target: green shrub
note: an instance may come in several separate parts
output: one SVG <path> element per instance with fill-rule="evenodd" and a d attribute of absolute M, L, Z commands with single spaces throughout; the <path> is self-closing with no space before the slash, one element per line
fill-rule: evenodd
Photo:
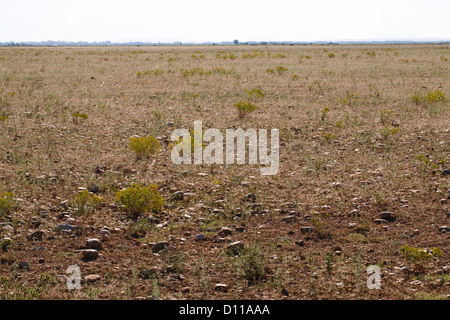
<path fill-rule="evenodd" d="M 9 192 L 2 192 L 4 193 L 0 193 L 0 217 L 10 214 L 14 209 L 16 205 L 16 204 L 13 198 L 13 194 Z"/>
<path fill-rule="evenodd" d="M 263 252 L 259 246 L 255 245 L 249 248 L 245 248 L 239 257 L 237 263 L 237 267 L 238 275 L 243 277 L 252 283 L 260 280 L 265 278 L 265 273 L 266 259 Z"/>
<path fill-rule="evenodd" d="M 322 112 L 321 121 L 325 121 L 327 115 L 330 110 L 330 109 L 326 107 L 327 108 L 322 109 Z"/>
<path fill-rule="evenodd" d="M 240 118 L 244 117 L 257 109 L 257 107 L 253 104 L 249 102 L 239 102 L 234 105 L 237 110 L 238 110 L 239 116 Z"/>
<path fill-rule="evenodd" d="M 428 260 L 434 257 L 438 257 L 443 256 L 443 251 L 439 248 L 435 247 L 428 249 L 420 249 L 406 245 L 400 248 L 400 252 L 407 260 L 410 263 L 414 266 L 415 271 L 420 272 L 425 269 L 424 263 Z"/>
<path fill-rule="evenodd" d="M 131 215 L 135 216 L 148 211 L 159 212 L 163 205 L 165 200 L 158 191 L 158 187 L 154 184 L 149 185 L 151 186 L 145 187 L 147 186 L 134 185 L 126 189 L 117 192 L 116 197 L 116 201 L 124 206 L 124 210 Z"/>
<path fill-rule="evenodd" d="M 130 138 L 130 149 L 135 152 L 138 158 L 147 157 L 148 157 L 157 153 L 157 152 L 161 150 L 161 146 L 159 142 L 155 137 L 151 136 L 146 136 L 148 137 L 134 137 Z"/>
<path fill-rule="evenodd" d="M 333 53 L 329 53 L 328 56 L 330 58 L 335 58 L 335 54 Z"/>
<path fill-rule="evenodd" d="M 424 95 L 419 93 L 414 94 L 412 98 L 415 103 L 418 104 L 431 104 L 442 101 L 446 101 L 446 97 L 444 93 L 440 90 L 436 90 L 432 92 L 428 92 L 428 93 Z"/>
<path fill-rule="evenodd" d="M 251 90 L 246 90 L 246 93 L 250 96 L 261 98 L 265 96 L 265 94 L 260 90 L 262 89 L 256 88 L 255 88 Z"/>
<path fill-rule="evenodd" d="M 278 73 L 279 74 L 284 74 L 288 69 L 282 66 L 278 66 L 277 65 L 276 70 Z"/>
<path fill-rule="evenodd" d="M 74 211 L 74 215 L 90 215 L 104 203 L 104 199 L 96 195 L 92 195 L 89 191 L 83 190 L 73 197 L 71 201 L 71 206 Z"/>
<path fill-rule="evenodd" d="M 72 114 L 72 119 L 75 124 L 77 124 L 88 119 L 88 115 L 82 113 L 76 112 Z"/>

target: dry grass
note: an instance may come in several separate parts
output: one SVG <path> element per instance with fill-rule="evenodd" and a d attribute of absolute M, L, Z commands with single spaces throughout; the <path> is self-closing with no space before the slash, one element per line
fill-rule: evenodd
<path fill-rule="evenodd" d="M 394 45 L 336 46 L 134 47 L 46 48 L 0 48 L 0 193 L 13 192 L 16 206 L 1 216 L 0 238 L 10 237 L 13 242 L 2 243 L 0 271 L 0 299 L 133 299 L 152 296 L 162 299 L 283 299 L 430 299 L 445 298 L 449 291 L 449 275 L 435 275 L 436 270 L 448 265 L 449 235 L 437 228 L 449 224 L 450 183 L 443 170 L 449 167 L 450 137 L 448 47 L 443 45 Z M 168 141 L 175 128 L 193 129 L 193 120 L 203 120 L 204 128 L 278 128 L 280 132 L 280 170 L 276 176 L 260 176 L 256 166 L 175 165 L 171 162 Z M 161 213 L 152 213 L 154 219 L 131 220 L 116 202 L 116 192 L 135 183 L 143 185 L 156 184 L 166 201 Z M 405 245 L 421 248 L 440 247 L 444 256 L 430 259 L 420 274 L 405 273 L 401 267 L 411 267 L 399 251 Z M 85 187 L 105 201 L 88 215 L 75 215 L 75 210 L 59 203 L 71 199 Z M 81 260 L 78 250 L 84 248 L 86 237 L 99 237 L 103 226 L 109 226 L 110 236 L 97 260 L 88 262 Z M 131 136 L 158 136 L 163 150 L 140 160 L 129 147 Z M 62 279 L 69 265 L 79 265 L 83 276 L 96 273 L 102 277 L 94 283 L 83 282 L 81 290 L 68 291 Z M 379 264 L 383 274 L 381 290 L 366 289 L 367 265 Z M 254 251 L 252 256 L 233 257 L 226 254 L 227 244 L 239 240 Z M 245 100 L 259 107 L 252 113 L 240 118 L 234 104 Z M 67 219 L 67 214 L 75 218 L 75 230 L 69 233 L 54 232 L 54 227 Z M 395 212 L 397 220 L 377 225 L 373 220 L 383 211 Z M 174 247 L 152 254 L 153 242 L 167 241 Z M 38 229 L 46 232 L 42 241 L 31 241 L 27 236 Z M 448 98 L 415 100 L 437 91 Z M 193 194 L 179 201 L 171 196 L 175 190 Z M 230 227 L 234 233 L 222 238 L 217 234 L 221 227 Z M 257 271 L 258 277 L 244 277 L 237 270 Z M 316 232 L 305 234 L 300 231 L 304 226 L 315 226 Z M 229 286 L 225 293 L 214 289 L 217 282 Z M 349 211 L 359 210 L 359 217 L 348 217 Z M 206 240 L 194 241 L 198 233 L 205 234 Z M 30 268 L 18 267 L 25 260 Z M 254 193 L 249 202 L 243 197 Z M 245 227 L 238 233 L 234 227 Z"/>

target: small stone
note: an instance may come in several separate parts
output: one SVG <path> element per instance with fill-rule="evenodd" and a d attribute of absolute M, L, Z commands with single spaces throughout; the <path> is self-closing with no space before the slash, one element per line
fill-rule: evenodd
<path fill-rule="evenodd" d="M 87 283 L 93 283 L 97 281 L 101 278 L 101 276 L 97 274 L 92 274 L 85 276 L 84 279 L 86 282 Z"/>
<path fill-rule="evenodd" d="M 77 221 L 73 218 L 69 217 L 65 222 L 65 224 L 72 225 L 74 225 L 76 222 Z"/>
<path fill-rule="evenodd" d="M 243 226 L 239 227 L 235 227 L 236 232 L 240 233 L 245 232 L 246 228 L 245 230 L 245 227 L 241 227 Z"/>
<path fill-rule="evenodd" d="M 190 291 L 190 287 L 183 287 L 181 290 L 182 293 L 189 293 Z"/>
<path fill-rule="evenodd" d="M 382 219 L 374 219 L 374 222 L 378 224 L 381 224 L 386 223 L 389 221 Z"/>
<path fill-rule="evenodd" d="M 21 262 L 18 264 L 20 269 L 28 269 L 30 267 L 28 262 L 24 261 L 22 262 Z"/>
<path fill-rule="evenodd" d="M 444 175 L 450 175 L 450 168 L 447 168 L 443 170 L 442 173 Z"/>
<path fill-rule="evenodd" d="M 394 213 L 390 212 L 382 212 L 379 214 L 379 218 L 382 219 L 383 219 L 389 222 L 392 222 L 396 220 L 396 215 Z"/>
<path fill-rule="evenodd" d="M 95 194 L 99 192 L 100 190 L 98 186 L 94 184 L 92 186 L 91 184 L 88 188 L 88 192 L 89 191 Z"/>
<path fill-rule="evenodd" d="M 45 262 L 45 259 L 43 258 L 39 258 L 38 260 L 38 264 L 39 263 L 41 264 Z"/>
<path fill-rule="evenodd" d="M 41 230 L 39 230 L 32 233 L 27 237 L 29 241 L 42 241 L 46 236 L 46 232 Z"/>
<path fill-rule="evenodd" d="M 56 230 L 54 231 L 59 231 L 68 230 L 73 231 L 74 229 L 75 228 L 71 225 L 67 224 L 59 224 L 61 225 L 57 225 L 54 229 Z"/>
<path fill-rule="evenodd" d="M 67 210 L 69 206 L 69 201 L 67 200 L 62 201 L 59 205 L 59 207 L 65 210 Z"/>
<path fill-rule="evenodd" d="M 171 121 L 167 123 L 168 128 L 169 127 L 173 127 L 174 126 L 174 122 Z"/>
<path fill-rule="evenodd" d="M 182 191 L 178 191 L 172 194 L 172 199 L 177 200 L 183 200 L 184 196 L 184 193 Z"/>
<path fill-rule="evenodd" d="M 332 248 L 332 249 L 334 252 L 338 251 L 342 251 L 341 247 L 338 245 L 334 245 Z"/>
<path fill-rule="evenodd" d="M 215 286 L 214 290 L 220 292 L 227 292 L 228 290 L 228 286 L 225 284 L 217 283 Z"/>
<path fill-rule="evenodd" d="M 315 228 L 313 227 L 303 227 L 299 230 L 303 233 L 310 233 L 315 231 Z"/>
<path fill-rule="evenodd" d="M 197 234 L 194 238 L 194 240 L 199 241 L 205 240 L 206 238 L 206 236 L 202 234 Z"/>
<path fill-rule="evenodd" d="M 304 240 L 297 240 L 299 241 L 295 241 L 295 244 L 299 246 L 303 246 L 304 244 Z"/>
<path fill-rule="evenodd" d="M 348 227 L 350 228 L 354 228 L 357 227 L 357 223 L 348 223 Z"/>
<path fill-rule="evenodd" d="M 437 229 L 441 232 L 448 232 L 450 231 L 450 227 L 448 226 L 441 226 Z"/>
<path fill-rule="evenodd" d="M 157 253 L 165 249 L 171 245 L 166 241 L 160 241 L 162 242 L 155 243 L 152 248 L 152 252 L 155 253 Z"/>
<path fill-rule="evenodd" d="M 229 228 L 223 227 L 218 233 L 219 236 L 224 237 L 231 235 L 234 232 Z"/>
<path fill-rule="evenodd" d="M 244 244 L 240 241 L 235 241 L 237 242 L 230 243 L 226 248 L 226 249 L 229 254 L 238 255 L 242 252 L 241 251 L 245 248 Z"/>
<path fill-rule="evenodd" d="M 360 215 L 359 210 L 355 209 L 355 210 L 350 211 L 348 214 L 349 217 L 360 217 Z"/>
<path fill-rule="evenodd" d="M 290 216 L 286 216 L 282 221 L 289 223 L 297 221 L 299 219 L 295 216 L 291 215 Z"/>
<path fill-rule="evenodd" d="M 101 229 L 100 232 L 101 235 L 104 236 L 106 235 L 109 236 L 109 230 L 107 229 Z"/>
<path fill-rule="evenodd" d="M 94 249 L 85 249 L 83 250 L 82 251 L 82 259 L 86 261 L 89 261 L 97 259 L 99 255 L 98 251 Z"/>
<path fill-rule="evenodd" d="M 86 239 L 86 248 L 89 249 L 101 250 L 102 248 L 102 242 L 98 239 L 96 238 Z"/>

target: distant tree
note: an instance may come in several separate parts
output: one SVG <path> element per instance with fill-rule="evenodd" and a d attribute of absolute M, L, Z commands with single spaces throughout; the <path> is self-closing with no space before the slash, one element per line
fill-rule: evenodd
<path fill-rule="evenodd" d="M 234 45 L 238 45 L 239 43 L 239 41 L 237 39 L 233 41 L 234 43 Z"/>

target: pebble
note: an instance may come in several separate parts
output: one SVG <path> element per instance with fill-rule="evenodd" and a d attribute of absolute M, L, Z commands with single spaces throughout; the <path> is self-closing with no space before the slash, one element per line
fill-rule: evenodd
<path fill-rule="evenodd" d="M 28 237 L 27 237 L 29 241 L 42 241 L 46 236 L 46 232 L 41 230 L 38 230 L 28 235 Z"/>
<path fill-rule="evenodd" d="M 54 231 L 59 231 L 68 230 L 73 231 L 74 229 L 75 228 L 71 225 L 67 224 L 59 224 L 61 225 L 57 225 L 54 229 L 56 230 Z"/>
<path fill-rule="evenodd" d="M 172 199 L 177 200 L 183 200 L 184 196 L 184 193 L 181 191 L 176 191 L 178 192 L 174 192 L 172 195 Z"/>
<path fill-rule="evenodd" d="M 286 216 L 282 221 L 289 223 L 297 221 L 299 219 L 295 216 L 291 215 L 290 216 Z"/>
<path fill-rule="evenodd" d="M 241 251 L 245 248 L 245 245 L 240 241 L 235 241 L 237 242 L 230 243 L 226 248 L 228 253 L 230 254 L 239 255 Z"/>
<path fill-rule="evenodd" d="M 231 235 L 233 233 L 232 229 L 224 227 L 218 232 L 218 234 L 219 236 L 224 237 Z"/>
<path fill-rule="evenodd" d="M 348 214 L 349 217 L 360 217 L 360 215 L 359 210 L 355 209 L 355 210 L 350 211 Z"/>
<path fill-rule="evenodd" d="M 450 227 L 448 226 L 441 226 L 437 229 L 441 232 L 448 232 L 450 231 Z"/>
<path fill-rule="evenodd" d="M 228 290 L 228 286 L 225 284 L 217 283 L 215 286 L 214 290 L 216 291 L 223 292 L 227 292 Z"/>
<path fill-rule="evenodd" d="M 202 234 L 197 234 L 194 238 L 194 240 L 198 241 L 205 240 L 206 238 L 206 236 Z"/>
<path fill-rule="evenodd" d="M 88 261 L 94 260 L 98 258 L 99 254 L 97 250 L 93 249 L 85 249 L 81 251 L 82 253 L 82 259 Z"/>
<path fill-rule="evenodd" d="M 92 274 L 85 276 L 84 279 L 86 282 L 87 283 L 93 283 L 97 281 L 101 278 L 101 276 L 97 274 Z"/>
<path fill-rule="evenodd" d="M 99 239 L 95 238 L 91 238 L 86 240 L 86 248 L 89 249 L 101 250 L 102 248 L 102 243 Z"/>
<path fill-rule="evenodd" d="M 153 245 L 152 250 L 153 253 L 157 253 L 165 249 L 171 245 L 166 241 L 160 241 L 162 242 L 158 242 Z"/>
<path fill-rule="evenodd" d="M 392 222 L 396 220 L 396 215 L 394 213 L 390 212 L 382 212 L 379 214 L 379 218 L 382 219 L 383 219 L 389 222 Z"/>
<path fill-rule="evenodd" d="M 19 268 L 22 269 L 28 269 L 30 267 L 28 262 L 24 261 L 19 263 Z"/>
<path fill-rule="evenodd" d="M 307 233 L 314 232 L 315 230 L 315 228 L 313 227 L 303 227 L 299 230 L 303 233 Z"/>

